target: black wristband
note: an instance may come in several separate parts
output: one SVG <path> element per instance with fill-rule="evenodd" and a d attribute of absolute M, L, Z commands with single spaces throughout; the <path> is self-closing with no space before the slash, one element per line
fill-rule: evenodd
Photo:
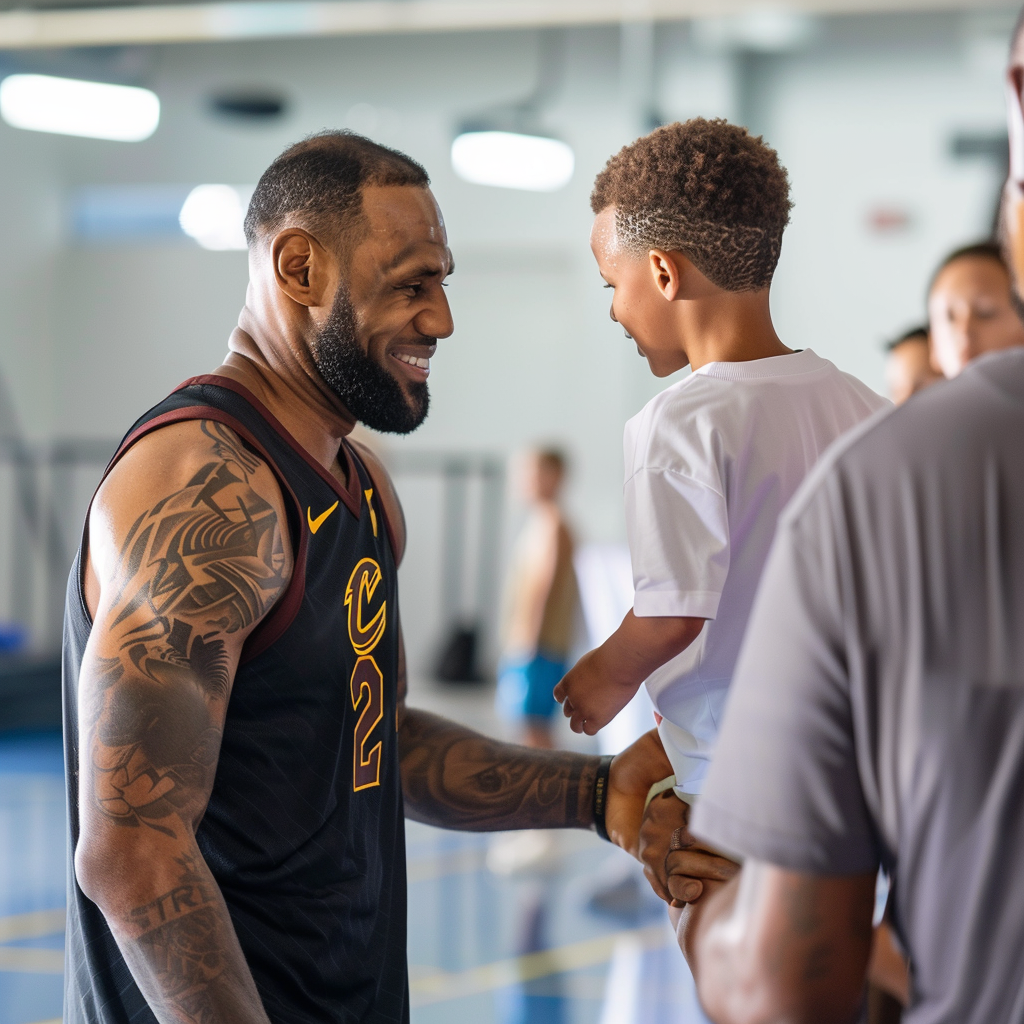
<path fill-rule="evenodd" d="M 608 791 L 608 782 L 613 756 L 605 756 L 600 759 L 594 784 L 593 799 L 593 818 L 595 829 L 599 837 L 606 841 L 610 841 L 605 821 Z"/>

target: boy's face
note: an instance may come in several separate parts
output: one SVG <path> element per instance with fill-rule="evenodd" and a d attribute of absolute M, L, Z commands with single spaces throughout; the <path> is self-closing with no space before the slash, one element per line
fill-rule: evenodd
<path fill-rule="evenodd" d="M 929 298 L 931 356 L 934 367 L 947 378 L 955 377 L 971 360 L 984 353 L 1024 345 L 1024 328 L 1011 303 L 1009 275 L 995 259 L 971 256 L 956 260 L 941 271 L 932 288 Z"/>
<path fill-rule="evenodd" d="M 649 258 L 636 255 L 620 245 L 615 224 L 615 206 L 610 206 L 601 211 L 595 218 L 591 234 L 591 245 L 601 276 L 613 293 L 610 315 L 613 320 L 621 324 L 627 335 L 636 345 L 640 355 L 647 359 L 651 370 L 657 377 L 665 377 L 688 365 L 688 359 L 678 337 L 679 328 L 673 316 L 672 304 L 657 287 Z"/>

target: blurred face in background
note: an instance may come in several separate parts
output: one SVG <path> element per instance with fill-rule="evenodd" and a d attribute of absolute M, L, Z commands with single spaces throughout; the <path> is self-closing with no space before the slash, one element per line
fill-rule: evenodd
<path fill-rule="evenodd" d="M 931 289 L 928 306 L 932 365 L 947 378 L 953 378 L 973 359 L 985 353 L 1024 345 L 1024 327 L 1012 304 L 1009 275 L 1004 267 L 994 259 L 980 256 L 958 258 L 939 272 Z"/>
<path fill-rule="evenodd" d="M 891 400 L 897 405 L 901 405 L 915 393 L 943 378 L 932 368 L 931 362 L 928 335 L 918 334 L 901 342 L 889 351 L 886 362 L 886 380 Z"/>
<path fill-rule="evenodd" d="M 526 501 L 530 503 L 553 501 L 557 499 L 563 479 L 564 473 L 560 464 L 538 452 L 528 452 L 522 458 L 519 471 L 520 490 Z"/>

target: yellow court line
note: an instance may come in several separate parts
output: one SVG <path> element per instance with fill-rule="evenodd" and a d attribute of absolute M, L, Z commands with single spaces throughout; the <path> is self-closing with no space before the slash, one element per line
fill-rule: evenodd
<path fill-rule="evenodd" d="M 56 1018 L 50 1020 L 35 1022 L 33 1024 L 62 1024 L 62 1018 Z"/>
<path fill-rule="evenodd" d="M 625 930 L 567 945 L 490 963 L 456 972 L 438 971 L 410 978 L 412 1005 L 416 1007 L 457 999 L 528 981 L 597 965 L 610 960 L 617 942 L 627 938 L 638 939 L 644 948 L 659 948 L 670 939 L 671 935 L 664 922 L 642 928 Z"/>
<path fill-rule="evenodd" d="M 0 918 L 0 943 L 24 939 L 38 938 L 63 932 L 66 924 L 66 912 L 64 908 L 37 911 Z"/>

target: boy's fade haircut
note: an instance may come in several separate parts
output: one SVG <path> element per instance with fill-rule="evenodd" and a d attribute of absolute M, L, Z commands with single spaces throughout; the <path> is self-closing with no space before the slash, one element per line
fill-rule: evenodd
<path fill-rule="evenodd" d="M 780 256 L 782 236 L 792 207 L 787 173 L 775 151 L 745 129 L 721 119 L 694 118 L 684 123 L 667 124 L 627 146 L 609 160 L 596 179 L 590 202 L 595 215 L 613 204 L 616 209 L 616 228 L 620 243 L 638 255 L 645 255 L 652 249 L 683 252 L 712 283 L 725 290 L 739 292 L 762 290 L 770 284 Z"/>

